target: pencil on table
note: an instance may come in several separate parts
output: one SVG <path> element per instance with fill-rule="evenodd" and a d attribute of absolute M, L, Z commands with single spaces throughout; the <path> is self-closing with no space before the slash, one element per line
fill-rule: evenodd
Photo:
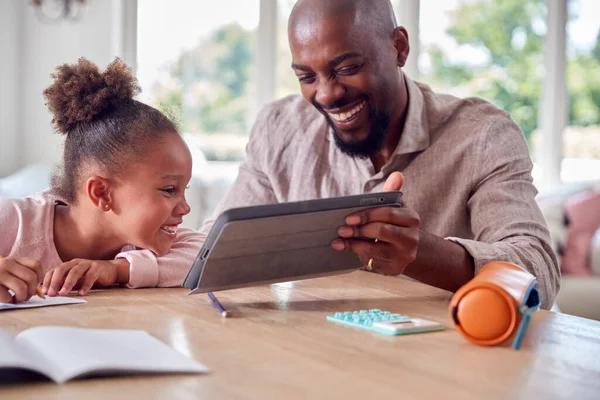
<path fill-rule="evenodd" d="M 212 292 L 208 292 L 208 295 L 211 300 L 213 304 L 220 312 L 223 317 L 227 317 L 228 316 L 228 312 L 226 311 Z"/>

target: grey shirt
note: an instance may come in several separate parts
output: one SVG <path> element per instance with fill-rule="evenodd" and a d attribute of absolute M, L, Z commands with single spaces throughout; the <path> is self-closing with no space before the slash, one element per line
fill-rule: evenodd
<path fill-rule="evenodd" d="M 409 105 L 403 132 L 392 159 L 377 173 L 370 160 L 349 157 L 338 150 L 326 120 L 314 107 L 297 94 L 271 103 L 262 109 L 252 129 L 247 147 L 247 158 L 240 168 L 237 179 L 217 209 L 215 215 L 234 207 L 340 196 L 381 191 L 386 178 L 394 171 L 401 171 L 406 179 L 402 189 L 406 205 L 419 213 L 422 230 L 461 244 L 475 260 L 475 273 L 488 262 L 498 260 L 510 261 L 526 269 L 538 278 L 543 308 L 551 307 L 559 290 L 560 273 L 545 221 L 535 201 L 537 191 L 531 180 L 532 165 L 525 137 L 507 113 L 480 99 L 463 99 L 434 93 L 428 86 L 407 79 Z M 210 218 L 200 230 L 207 234 L 213 222 Z"/>

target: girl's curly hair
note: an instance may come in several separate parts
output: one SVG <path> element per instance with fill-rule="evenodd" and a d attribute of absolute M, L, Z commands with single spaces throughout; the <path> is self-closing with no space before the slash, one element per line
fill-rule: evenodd
<path fill-rule="evenodd" d="M 76 64 L 63 64 L 51 75 L 54 81 L 43 93 L 53 117 L 52 124 L 58 133 L 66 136 L 62 165 L 53 175 L 51 186 L 69 203 L 73 204 L 77 201 L 76 190 L 84 163 L 103 166 L 109 171 L 116 174 L 124 170 L 133 157 L 142 157 L 147 143 L 158 139 L 167 132 L 178 132 L 175 124 L 158 110 L 133 99 L 140 91 L 137 81 L 129 67 L 119 57 L 110 63 L 104 72 L 100 71 L 97 65 L 84 58 L 80 58 Z"/>

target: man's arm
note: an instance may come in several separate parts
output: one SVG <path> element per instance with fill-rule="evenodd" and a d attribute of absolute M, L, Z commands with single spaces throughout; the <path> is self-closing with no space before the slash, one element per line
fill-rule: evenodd
<path fill-rule="evenodd" d="M 416 258 L 412 263 L 408 265 L 404 271 L 405 275 L 424 283 L 443 289 L 454 292 L 469 281 L 474 277 L 474 261 L 472 256 L 460 245 L 420 230 L 420 236 Z"/>
<path fill-rule="evenodd" d="M 558 262 L 551 245 L 550 234 L 543 216 L 535 199 L 538 191 L 533 184 L 531 173 L 533 166 L 526 141 L 519 128 L 509 117 L 496 119 L 482 137 L 478 163 L 479 180 L 477 185 L 473 188 L 467 206 L 471 220 L 471 229 L 474 235 L 473 240 L 451 237 L 445 238 L 459 244 L 470 254 L 474 261 L 475 274 L 487 263 L 498 260 L 511 262 L 532 273 L 538 279 L 538 286 L 542 299 L 542 307 L 548 309 L 553 305 L 560 287 L 560 271 Z"/>
<path fill-rule="evenodd" d="M 347 238 L 365 237 L 379 239 L 377 243 L 352 240 L 344 240 L 334 244 L 334 248 L 355 252 L 367 266 L 369 258 L 374 258 L 373 266 L 376 271 L 391 275 L 403 273 L 425 283 L 450 290 L 455 290 L 470 279 L 486 264 L 493 261 L 506 261 L 516 264 L 533 274 L 538 280 L 538 288 L 542 297 L 542 307 L 549 308 L 553 305 L 560 286 L 560 272 L 557 260 L 550 243 L 550 236 L 544 219 L 535 200 L 537 191 L 533 185 L 531 175 L 532 165 L 524 137 L 514 122 L 507 117 L 494 121 L 480 137 L 479 145 L 474 152 L 478 157 L 473 164 L 473 176 L 478 177 L 466 206 L 470 216 L 473 239 L 449 237 L 444 239 L 419 231 L 419 217 L 411 208 L 391 209 L 373 209 L 363 213 L 354 221 L 346 221 L 353 228 L 345 233 L 340 230 L 340 236 Z M 400 187 L 388 187 L 387 190 L 398 190 Z"/>
<path fill-rule="evenodd" d="M 414 211 L 408 208 L 376 208 L 359 214 L 357 220 L 347 219 L 348 226 L 340 229 L 339 233 L 343 240 L 335 240 L 331 245 L 337 250 L 354 252 L 360 257 L 362 262 L 377 272 L 387 275 L 398 275 L 403 274 L 424 283 L 450 291 L 455 291 L 474 277 L 474 261 L 471 255 L 460 245 L 420 230 L 418 217 Z M 376 242 L 347 239 L 366 238 L 378 239 Z"/>

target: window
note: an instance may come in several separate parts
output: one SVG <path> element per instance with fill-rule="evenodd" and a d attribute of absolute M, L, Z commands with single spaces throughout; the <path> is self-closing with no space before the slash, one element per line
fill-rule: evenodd
<path fill-rule="evenodd" d="M 422 81 L 431 85 L 434 90 L 453 94 L 460 97 L 477 96 L 489 101 L 510 113 L 529 140 L 537 127 L 538 107 L 543 76 L 545 20 L 546 9 L 544 0 L 515 0 L 497 1 L 479 0 L 469 1 L 449 0 L 432 7 L 420 7 L 420 33 L 421 53 L 419 64 Z"/>
<path fill-rule="evenodd" d="M 247 135 L 256 114 L 256 38 L 259 19 L 259 0 L 220 0 L 218 8 L 208 2 L 191 2 L 187 0 L 138 0 L 138 68 L 137 75 L 143 90 L 143 100 L 171 114 L 178 120 L 180 129 L 193 149 L 208 161 L 229 161 L 238 162 L 243 159 Z"/>
<path fill-rule="evenodd" d="M 288 19 L 296 0 L 277 0 L 278 11 L 277 32 L 277 49 L 276 60 L 277 64 L 276 89 L 276 98 L 282 98 L 288 95 L 300 93 L 300 87 L 297 79 L 291 67 L 292 61 L 291 51 L 290 51 L 287 32 Z"/>
<path fill-rule="evenodd" d="M 595 0 L 570 0 L 568 5 L 570 18 L 567 25 L 567 58 L 566 73 L 567 95 L 567 126 L 563 134 L 563 159 L 561 177 L 563 181 L 600 180 L 600 17 L 600 4 Z"/>
<path fill-rule="evenodd" d="M 431 85 L 436 91 L 454 94 L 461 97 L 479 96 L 508 111 L 521 128 L 530 145 L 533 158 L 537 160 L 536 152 L 546 154 L 539 145 L 541 137 L 552 142 L 551 149 L 559 148 L 560 128 L 542 132 L 543 126 L 561 126 L 547 115 L 559 109 L 568 109 L 567 127 L 564 132 L 564 156 L 562 172 L 558 167 L 561 162 L 558 150 L 543 159 L 542 168 L 555 180 L 561 174 L 563 181 L 600 178 L 600 151 L 600 21 L 600 3 L 594 0 L 568 0 L 567 47 L 567 66 L 552 77 L 557 83 L 548 85 L 547 65 L 559 65 L 546 58 L 545 39 L 565 38 L 561 29 L 564 19 L 548 18 L 552 12 L 565 16 L 563 0 L 391 0 L 401 24 L 408 28 L 412 48 L 409 68 L 418 80 Z M 221 0 L 217 7 L 208 2 L 191 2 L 187 0 L 138 0 L 138 76 L 144 92 L 143 100 L 176 114 L 186 138 L 208 163 L 231 163 L 230 175 L 234 175 L 244 154 L 247 137 L 262 102 L 300 92 L 298 83 L 290 67 L 291 57 L 287 37 L 287 19 L 296 0 Z M 566 103 L 552 95 L 549 107 L 542 107 L 543 87 L 562 88 L 556 75 L 566 78 L 568 95 Z M 557 45 L 554 49 L 554 62 L 562 56 Z M 220 164 L 217 173 L 225 168 Z"/>

